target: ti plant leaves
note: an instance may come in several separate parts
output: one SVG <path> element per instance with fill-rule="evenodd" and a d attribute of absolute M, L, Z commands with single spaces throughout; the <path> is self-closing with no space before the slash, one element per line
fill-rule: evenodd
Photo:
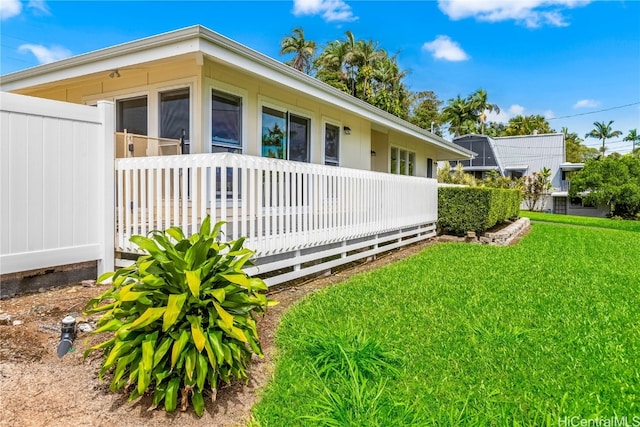
<path fill-rule="evenodd" d="M 132 265 L 103 275 L 98 280 L 112 279 L 112 288 L 87 303 L 84 313 L 103 313 L 94 334 L 107 334 L 109 338 L 85 351 L 85 358 L 94 351 L 103 350 L 103 361 L 99 375 L 111 375 L 111 391 L 128 390 L 130 400 L 149 392 L 153 397 L 153 409 L 164 403 L 165 410 L 170 412 L 178 408 L 178 395 L 182 406 L 189 400 L 198 417 L 204 413 L 204 393 L 210 393 L 214 401 L 219 381 L 229 382 L 233 378 L 247 380 L 246 370 L 253 353 L 262 356 L 254 317 L 276 303 L 265 295 L 267 287 L 261 279 L 248 277 L 241 269 L 254 253 L 243 247 L 244 238 L 224 243 L 217 238 L 223 223 L 212 224 L 207 216 L 197 233 L 187 238 L 179 227 L 172 227 L 164 231 L 153 231 L 147 236 L 134 236 L 130 240 L 147 252 Z"/>

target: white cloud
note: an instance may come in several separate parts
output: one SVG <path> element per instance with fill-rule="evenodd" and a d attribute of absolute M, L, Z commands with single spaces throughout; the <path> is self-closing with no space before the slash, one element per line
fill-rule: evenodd
<path fill-rule="evenodd" d="M 30 0 L 27 5 L 28 8 L 35 9 L 39 12 L 43 14 L 50 15 L 50 11 L 47 4 L 45 0 Z M 4 1 L 5 0 L 0 0 L 0 1 Z"/>
<path fill-rule="evenodd" d="M 512 20 L 531 28 L 535 28 L 545 25 L 560 27 L 569 25 L 562 14 L 562 9 L 568 9 L 587 5 L 592 0 L 492 0 L 488 1 L 466 0 L 438 0 L 440 10 L 453 20 L 458 20 L 472 17 L 479 21 L 496 22 Z"/>
<path fill-rule="evenodd" d="M 517 104 L 512 104 L 508 110 L 501 109 L 500 113 L 496 113 L 495 111 L 488 112 L 487 117 L 487 121 L 501 123 L 508 123 L 509 119 L 515 116 L 520 115 L 524 115 L 526 109 L 522 106 Z"/>
<path fill-rule="evenodd" d="M 294 0 L 294 5 L 293 14 L 296 16 L 322 14 L 323 19 L 328 22 L 351 22 L 358 19 L 352 12 L 351 7 L 342 0 Z"/>
<path fill-rule="evenodd" d="M 22 10 L 22 3 L 18 0 L 0 0 L 0 19 L 3 20 L 16 16 L 20 14 Z"/>
<path fill-rule="evenodd" d="M 555 113 L 551 110 L 546 110 L 543 114 L 546 119 L 551 119 L 555 118 Z"/>
<path fill-rule="evenodd" d="M 439 35 L 433 42 L 427 42 L 423 44 L 423 49 L 431 52 L 434 58 L 449 61 L 464 61 L 470 59 L 466 52 L 460 47 L 458 43 L 453 41 L 449 36 Z"/>
<path fill-rule="evenodd" d="M 40 45 L 28 44 L 24 44 L 18 47 L 18 51 L 22 53 L 27 52 L 31 52 L 37 59 L 40 64 L 44 64 L 60 60 L 71 56 L 71 51 L 65 48 L 57 46 L 54 46 L 50 48 Z"/>
<path fill-rule="evenodd" d="M 596 100 L 590 99 L 584 99 L 577 101 L 573 106 L 574 109 L 583 108 L 594 108 L 599 106 L 600 102 Z"/>

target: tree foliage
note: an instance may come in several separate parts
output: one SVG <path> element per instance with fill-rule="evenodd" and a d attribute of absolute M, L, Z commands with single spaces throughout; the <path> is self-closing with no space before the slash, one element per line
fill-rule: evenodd
<path fill-rule="evenodd" d="M 357 39 L 351 31 L 345 31 L 345 39 L 332 41 L 327 44 L 314 60 L 314 65 L 318 79 L 336 88 L 401 118 L 406 119 L 408 116 L 411 93 L 403 82 L 407 72 L 400 69 L 396 55 L 391 56 L 374 41 Z"/>
<path fill-rule="evenodd" d="M 622 135 L 622 132 L 618 130 L 613 130 L 611 126 L 615 121 L 609 121 L 606 125 L 604 121 L 602 122 L 594 122 L 594 128 L 590 132 L 585 135 L 585 139 L 586 137 L 593 138 L 602 140 L 602 146 L 600 149 L 602 156 L 604 156 L 606 151 L 605 141 L 608 139 L 614 138 Z"/>
<path fill-rule="evenodd" d="M 535 211 L 543 208 L 538 206 L 548 192 L 552 188 L 551 179 L 550 181 L 551 173 L 550 169 L 545 167 L 538 172 L 534 172 L 531 176 L 524 177 L 523 184 L 523 196 L 525 204 L 528 210 Z"/>
<path fill-rule="evenodd" d="M 637 130 L 638 129 L 631 129 L 633 130 L 629 130 L 629 132 L 627 136 L 622 140 L 624 141 L 631 142 L 632 146 L 631 154 L 632 153 L 633 154 L 637 152 L 638 151 L 635 151 L 640 149 L 640 135 L 638 135 Z"/>
<path fill-rule="evenodd" d="M 600 159 L 587 161 L 583 169 L 579 171 L 572 177 L 569 196 L 573 197 L 582 194 L 585 201 L 597 205 L 605 205 L 609 206 L 613 215 L 625 218 L 635 218 L 640 211 L 640 158 L 629 154 L 621 156 L 615 154 Z"/>
<path fill-rule="evenodd" d="M 282 39 L 280 54 L 283 55 L 293 54 L 293 57 L 287 64 L 298 70 L 308 74 L 311 72 L 316 48 L 316 42 L 309 40 L 305 40 L 304 31 L 300 26 L 293 29 L 291 34 Z"/>
<path fill-rule="evenodd" d="M 449 132 L 456 136 L 471 133 L 484 133 L 484 124 L 486 120 L 488 112 L 500 112 L 499 106 L 488 102 L 488 96 L 486 90 L 479 89 L 465 98 L 463 98 L 459 95 L 455 98 L 448 100 L 447 104 L 442 111 L 442 115 L 445 121 L 449 123 Z"/>
<path fill-rule="evenodd" d="M 574 132 L 569 132 L 567 128 L 563 126 L 562 131 L 565 137 L 566 157 L 566 162 L 579 163 L 583 163 L 588 160 L 596 158 L 598 155 L 598 149 L 593 148 L 582 145 L 583 140 Z"/>
<path fill-rule="evenodd" d="M 414 124 L 424 129 L 431 130 L 432 126 L 435 134 L 442 136 L 441 126 L 443 122 L 442 114 L 440 112 L 440 108 L 443 103 L 433 91 L 422 91 L 411 94 L 410 102 L 409 121 Z"/>
<path fill-rule="evenodd" d="M 511 118 L 508 123 L 503 136 L 518 136 L 523 135 L 546 134 L 552 133 L 556 132 L 553 130 L 545 117 L 541 115 L 530 115 L 526 116 L 518 115 Z"/>

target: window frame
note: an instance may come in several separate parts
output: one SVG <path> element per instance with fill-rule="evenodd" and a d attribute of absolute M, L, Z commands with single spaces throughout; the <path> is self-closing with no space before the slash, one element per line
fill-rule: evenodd
<path fill-rule="evenodd" d="M 213 79 L 207 77 L 206 82 L 206 100 L 203 104 L 203 108 L 208 112 L 205 124 L 205 135 L 204 137 L 207 148 L 206 152 L 212 153 L 214 145 L 232 150 L 236 149 L 239 154 L 247 152 L 248 146 L 247 128 L 248 118 L 248 91 L 227 83 Z M 241 141 L 239 146 L 224 143 L 214 144 L 213 137 L 213 130 L 211 113 L 213 107 L 212 103 L 213 91 L 220 92 L 235 97 L 240 98 L 241 102 L 240 115 L 241 126 L 240 127 L 240 135 Z"/>
<path fill-rule="evenodd" d="M 342 124 L 338 122 L 326 119 L 323 119 L 322 124 L 322 154 L 323 164 L 326 165 L 339 167 L 341 164 L 342 136 L 341 138 Z M 327 158 L 326 148 L 327 138 L 327 125 L 336 127 L 337 129 L 338 146 L 337 151 L 337 159 L 334 161 Z"/>
<path fill-rule="evenodd" d="M 397 145 L 390 145 L 389 150 L 389 164 L 388 169 L 390 174 L 406 176 L 416 176 L 416 163 L 417 153 L 404 147 Z M 393 150 L 397 150 L 396 170 L 393 169 Z M 404 159 L 401 159 L 401 152 L 405 153 Z M 405 173 L 401 173 L 402 169 L 404 169 Z"/>
<path fill-rule="evenodd" d="M 295 161 L 290 159 L 290 148 L 291 144 L 290 137 L 290 116 L 293 115 L 307 120 L 309 125 L 308 129 L 307 148 L 308 157 L 306 163 L 313 163 L 312 141 L 314 133 L 315 121 L 314 116 L 311 112 L 265 98 L 259 97 L 258 108 L 258 117 L 257 136 L 259 143 L 258 151 L 260 157 L 264 157 L 263 152 L 262 135 L 264 107 L 283 113 L 284 112 L 286 124 L 286 145 L 287 145 L 285 158 L 279 160 Z"/>

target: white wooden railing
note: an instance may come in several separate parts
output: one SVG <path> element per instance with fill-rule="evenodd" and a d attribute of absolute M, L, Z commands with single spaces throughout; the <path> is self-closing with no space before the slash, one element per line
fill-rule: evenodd
<path fill-rule="evenodd" d="M 116 159 L 116 252 L 134 253 L 138 250 L 128 239 L 134 234 L 146 235 L 150 230 L 161 230 L 173 225 L 181 226 L 185 233 L 195 232 L 206 215 L 211 214 L 212 222 L 225 221 L 223 231 L 227 239 L 246 237 L 245 246 L 254 250 L 258 258 L 367 237 L 427 224 L 434 230 L 437 217 L 437 182 L 433 179 L 400 176 L 367 171 L 279 160 L 227 153 Z"/>

